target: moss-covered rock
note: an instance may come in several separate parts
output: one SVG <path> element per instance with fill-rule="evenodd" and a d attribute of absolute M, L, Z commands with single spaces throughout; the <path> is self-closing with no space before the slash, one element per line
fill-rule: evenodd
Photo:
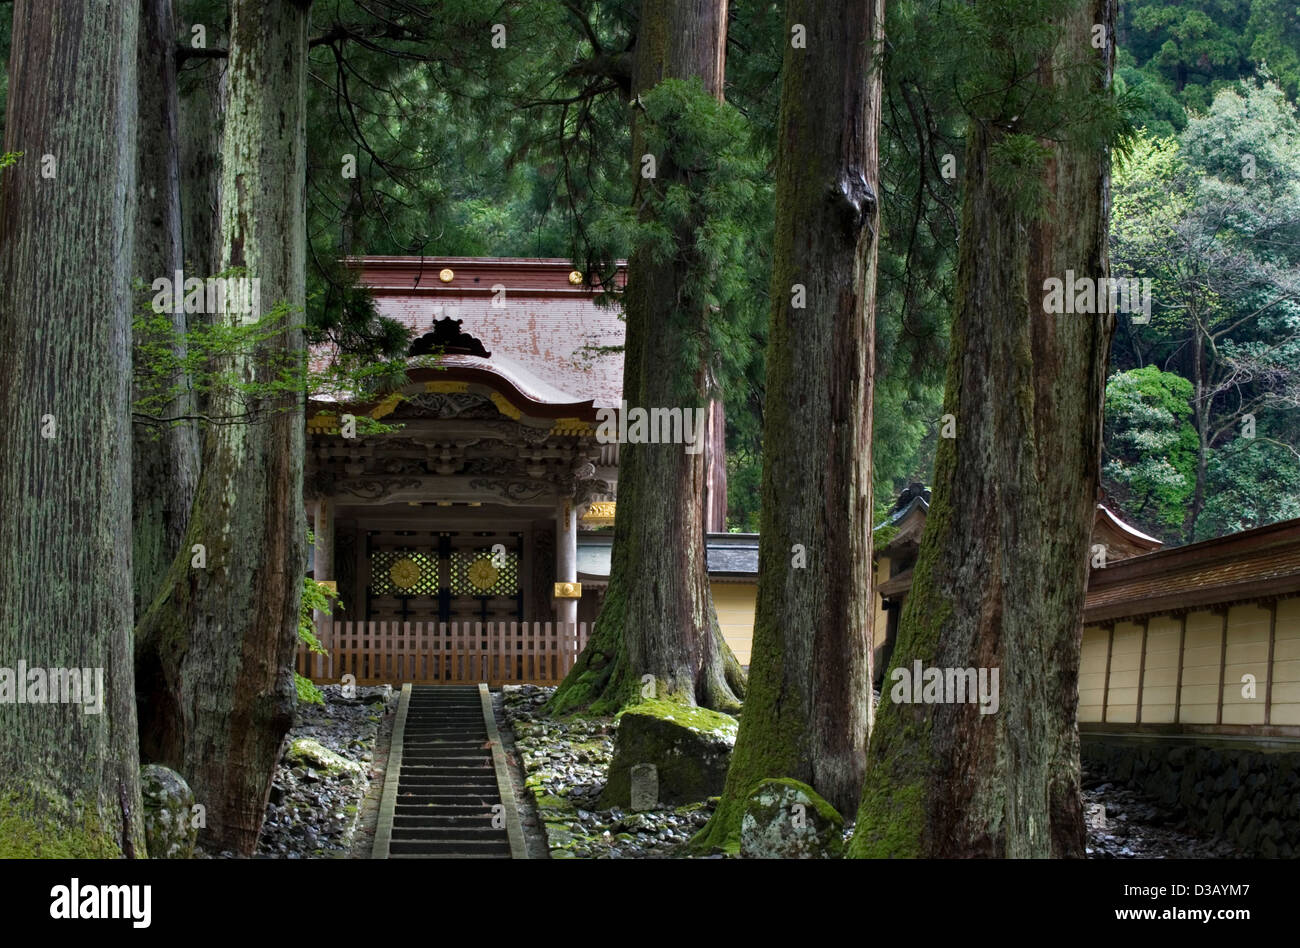
<path fill-rule="evenodd" d="M 843 855 L 844 847 L 843 837 L 844 823 L 842 816 L 809 786 L 796 780 L 782 778 L 761 780 L 747 799 L 741 824 L 740 854 L 748 858 L 838 858 Z"/>
<path fill-rule="evenodd" d="M 151 764 L 141 768 L 141 789 L 144 817 L 146 844 L 150 859 L 183 859 L 192 857 L 198 831 L 193 818 L 194 796 L 186 781 L 176 772 L 160 765 Z"/>
<path fill-rule="evenodd" d="M 739 724 L 729 715 L 663 700 L 650 700 L 627 709 L 618 716 L 614 756 L 600 803 L 601 808 L 631 807 L 631 771 L 634 766 L 650 764 L 657 768 L 658 802 L 672 805 L 701 801 L 720 793 L 725 783 L 726 772 Z"/>
<path fill-rule="evenodd" d="M 333 776 L 358 775 L 364 770 L 360 764 L 353 762 L 330 750 L 314 739 L 302 738 L 293 741 L 285 754 L 285 760 L 292 766 L 302 766 L 308 769 Z"/>

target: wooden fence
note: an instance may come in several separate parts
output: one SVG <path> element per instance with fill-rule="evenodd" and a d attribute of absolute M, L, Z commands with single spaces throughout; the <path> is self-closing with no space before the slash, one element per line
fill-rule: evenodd
<path fill-rule="evenodd" d="M 313 653 L 300 644 L 296 662 L 297 671 L 317 683 L 337 683 L 350 674 L 358 685 L 417 683 L 422 684 L 507 683 L 558 684 L 572 667 L 588 640 L 587 623 L 570 624 L 526 622 L 464 623 L 377 621 L 373 622 L 336 622 L 318 633 L 326 654 Z"/>

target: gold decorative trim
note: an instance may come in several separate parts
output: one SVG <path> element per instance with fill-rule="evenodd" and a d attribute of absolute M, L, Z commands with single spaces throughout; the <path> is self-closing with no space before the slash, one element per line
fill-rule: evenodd
<path fill-rule="evenodd" d="M 582 584 L 579 582 L 556 582 L 554 586 L 553 598 L 558 599 L 580 599 L 582 596 Z"/>
<path fill-rule="evenodd" d="M 307 432 L 313 434 L 334 434 L 338 432 L 338 417 L 332 413 L 320 412 L 307 421 Z"/>
<path fill-rule="evenodd" d="M 583 275 L 580 271 L 574 270 L 568 274 L 568 282 L 572 285 L 578 285 L 582 283 L 583 279 Z"/>
<path fill-rule="evenodd" d="M 459 381 L 450 381 L 441 380 L 437 381 L 428 381 L 424 384 L 426 393 L 446 394 L 455 393 L 464 393 L 468 391 L 469 382 Z"/>
<path fill-rule="evenodd" d="M 577 418 L 560 418 L 555 420 L 550 432 L 551 436 L 589 436 L 594 432 L 590 423 Z"/>
<path fill-rule="evenodd" d="M 396 392 L 391 394 L 378 404 L 370 414 L 371 419 L 377 420 L 391 414 L 404 398 L 401 394 Z"/>
<path fill-rule="evenodd" d="M 490 393 L 490 398 L 493 403 L 498 409 L 500 413 L 516 421 L 520 419 L 522 412 L 499 392 L 494 391 Z"/>
<path fill-rule="evenodd" d="M 616 510 L 616 502 L 610 501 L 608 502 L 595 502 L 590 504 L 588 510 L 580 519 L 582 524 L 589 526 L 614 526 Z"/>
<path fill-rule="evenodd" d="M 455 275 L 453 270 L 449 268 L 445 268 L 440 271 L 439 276 L 440 281 L 444 283 L 449 283 L 453 280 Z"/>

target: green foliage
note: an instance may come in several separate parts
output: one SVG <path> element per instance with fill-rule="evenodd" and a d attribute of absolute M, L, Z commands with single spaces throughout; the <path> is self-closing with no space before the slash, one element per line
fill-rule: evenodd
<path fill-rule="evenodd" d="M 603 247 L 627 246 L 659 263 L 685 262 L 679 285 L 680 302 L 677 325 L 656 327 L 655 332 L 682 332 L 687 344 L 681 347 L 681 365 L 662 367 L 681 382 L 683 400 L 694 399 L 690 387 L 701 358 L 707 358 L 714 378 L 726 391 L 726 382 L 743 374 L 750 357 L 751 328 L 760 315 L 751 292 L 750 260 L 765 229 L 759 218 L 770 205 L 770 181 L 751 146 L 745 118 L 731 105 L 719 102 L 698 80 L 664 80 L 639 98 L 645 151 L 656 163 L 656 175 L 642 178 L 633 205 L 610 209 L 592 230 Z M 691 327 L 702 323 L 708 328 L 703 338 Z"/>
<path fill-rule="evenodd" d="M 254 424 L 266 420 L 274 411 L 297 410 L 306 396 L 325 393 L 355 401 L 368 401 L 405 383 L 409 369 L 438 366 L 438 352 L 412 359 L 402 358 L 378 359 L 362 333 L 317 333 L 318 341 L 333 343 L 332 358 L 313 366 L 300 350 L 283 345 L 284 336 L 305 329 L 291 306 L 278 302 L 261 316 L 212 313 L 188 320 L 184 331 L 176 327 L 177 318 L 168 310 L 174 303 L 170 289 L 156 289 L 137 284 L 142 303 L 133 318 L 133 414 L 136 424 L 164 426 L 195 419 L 205 424 Z M 195 278 L 183 297 L 186 307 L 200 314 L 220 299 L 218 287 L 243 277 L 243 270 L 232 269 L 207 279 Z M 173 414 L 179 399 L 189 393 L 207 408 L 191 416 Z M 357 416 L 359 435 L 398 430 L 366 416 Z M 410 334 L 402 328 L 403 341 Z"/>
<path fill-rule="evenodd" d="M 1145 99 L 1146 112 L 1142 120 L 1153 133 L 1166 136 L 1182 130 L 1189 113 L 1204 113 L 1221 90 L 1258 75 L 1274 77 L 1292 103 L 1300 90 L 1300 10 L 1292 0 L 1183 0 L 1175 5 L 1162 0 L 1134 0 L 1120 4 L 1119 33 L 1122 47 L 1118 75 Z"/>
<path fill-rule="evenodd" d="M 1195 540 L 1207 539 L 1300 516 L 1300 455 L 1288 444 L 1262 436 L 1251 439 L 1237 436 L 1216 451 L 1209 465 L 1207 504 L 1196 526 Z"/>
<path fill-rule="evenodd" d="M 1192 384 L 1180 376 L 1149 366 L 1112 375 L 1106 386 L 1105 457 L 1103 476 L 1109 493 L 1119 502 L 1126 514 L 1144 530 L 1169 541 L 1182 535 L 1195 480 L 1197 436 L 1190 422 Z"/>
<path fill-rule="evenodd" d="M 1188 476 L 1186 459 L 1164 454 L 1174 433 L 1131 415 L 1130 406 L 1108 405 L 1107 484 L 1128 517 L 1146 525 L 1151 533 L 1188 542 L 1291 509 L 1276 492 L 1286 484 L 1257 462 L 1261 448 L 1220 453 L 1241 432 L 1245 415 L 1254 415 L 1261 432 L 1278 443 L 1283 471 L 1288 452 L 1300 448 L 1300 171 L 1300 119 L 1276 84 L 1220 89 L 1206 114 L 1192 116 L 1178 139 L 1147 135 L 1115 169 L 1110 244 L 1114 275 L 1151 280 L 1152 318 L 1145 326 L 1122 315 L 1112 349 L 1112 363 L 1119 372 L 1156 366 L 1188 380 L 1192 425 L 1205 463 L 1191 467 L 1192 489 L 1186 494 L 1174 478 Z M 1181 530 L 1175 530 L 1174 504 L 1181 495 L 1189 508 Z M 1177 444 L 1184 444 L 1186 432 L 1179 421 Z M 1127 429 L 1127 444 L 1113 439 Z"/>
<path fill-rule="evenodd" d="M 342 609 L 344 605 L 333 588 L 304 575 L 297 631 L 299 641 L 307 645 L 310 653 L 325 654 L 326 650 L 315 633 L 314 612 L 319 611 L 331 616 L 336 608 Z M 323 692 L 310 680 L 295 671 L 295 682 L 299 700 L 311 704 L 324 704 Z M 309 530 L 307 541 L 309 546 L 314 544 L 314 535 Z"/>

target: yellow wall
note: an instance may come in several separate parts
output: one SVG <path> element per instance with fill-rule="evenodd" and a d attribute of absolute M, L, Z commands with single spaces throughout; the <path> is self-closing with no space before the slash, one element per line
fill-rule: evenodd
<path fill-rule="evenodd" d="M 1188 614 L 1187 618 L 1181 698 L 1180 722 L 1191 724 L 1213 724 L 1217 723 L 1218 687 L 1222 646 L 1222 617 L 1208 612 L 1201 611 Z"/>
<path fill-rule="evenodd" d="M 1274 644 L 1273 684 L 1272 691 L 1271 723 L 1279 725 L 1300 725 L 1300 597 L 1278 602 Z"/>
<path fill-rule="evenodd" d="M 1142 644 L 1142 626 L 1132 622 L 1122 622 L 1115 625 L 1111 654 L 1109 689 L 1106 716 L 1107 723 L 1136 723 L 1137 697 Z"/>
<path fill-rule="evenodd" d="M 878 651 L 885 643 L 887 635 L 887 627 L 888 615 L 883 606 L 883 600 L 877 591 L 873 597 L 875 602 L 872 634 L 873 648 Z M 873 589 L 878 589 L 879 585 L 890 578 L 890 558 L 885 556 L 878 556 Z"/>
<path fill-rule="evenodd" d="M 712 595 L 723 635 L 741 665 L 750 665 L 752 632 L 754 622 L 757 586 L 751 583 L 711 582 Z"/>
<path fill-rule="evenodd" d="M 1222 724 L 1265 724 L 1265 712 L 1270 614 L 1268 609 L 1250 605 L 1231 608 L 1229 614 L 1229 630 L 1225 659 Z M 1247 674 L 1254 677 L 1254 689 L 1246 689 L 1243 679 Z"/>
<path fill-rule="evenodd" d="M 1181 627 L 1180 620 L 1169 616 L 1158 616 L 1150 619 L 1147 631 L 1146 659 L 1143 680 L 1142 708 L 1141 723 L 1173 723 L 1175 719 L 1175 706 Z"/>
<path fill-rule="evenodd" d="M 1108 630 L 1099 626 L 1088 626 L 1083 631 L 1080 666 L 1078 718 L 1079 722 L 1100 722 L 1102 718 L 1108 639 Z"/>
<path fill-rule="evenodd" d="M 1174 724 L 1182 623 L 1177 617 L 1162 615 L 1149 618 L 1145 632 L 1145 664 L 1142 659 L 1143 623 L 1117 622 L 1110 650 L 1110 673 L 1108 694 L 1106 676 L 1109 633 L 1106 627 L 1095 625 L 1083 629 L 1080 658 L 1078 720 L 1082 723 L 1101 723 L 1104 700 L 1106 723 L 1137 723 L 1138 680 L 1141 675 L 1142 724 Z M 1220 665 L 1223 658 L 1223 725 L 1264 724 L 1268 677 L 1269 609 L 1247 604 L 1229 609 L 1227 647 L 1223 648 L 1223 616 L 1206 611 L 1190 612 L 1186 618 L 1179 724 L 1215 724 L 1218 720 Z M 1275 634 L 1271 716 L 1271 725 L 1300 725 L 1300 597 L 1278 601 Z M 711 587 L 724 637 L 742 665 L 750 664 L 756 593 L 755 583 L 714 583 Z M 873 638 L 877 648 L 884 642 L 886 617 L 877 597 Z M 1243 675 L 1255 676 L 1254 697 L 1243 696 Z M 877 583 L 887 578 L 887 566 L 877 571 Z"/>

